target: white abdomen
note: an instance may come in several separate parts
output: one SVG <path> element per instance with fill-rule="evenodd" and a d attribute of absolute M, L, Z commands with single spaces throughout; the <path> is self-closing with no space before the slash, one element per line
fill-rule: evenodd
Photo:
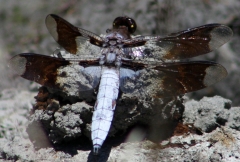
<path fill-rule="evenodd" d="M 91 137 L 92 135 L 93 148 L 93 152 L 98 155 L 98 152 L 103 143 L 106 138 L 110 128 L 113 117 L 119 90 L 119 70 L 115 68 L 108 67 L 104 67 L 102 68 L 102 72 L 97 99 L 97 100 L 94 107 L 94 114 L 93 112 L 91 131 L 92 132 Z"/>

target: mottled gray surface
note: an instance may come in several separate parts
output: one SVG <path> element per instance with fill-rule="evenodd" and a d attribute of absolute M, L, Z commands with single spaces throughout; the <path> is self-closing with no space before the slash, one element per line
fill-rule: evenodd
<path fill-rule="evenodd" d="M 138 128 L 135 129 L 129 134 L 127 143 L 110 143 L 114 140 L 108 140 L 104 146 L 99 156 L 94 157 L 90 151 L 91 147 L 87 142 L 85 147 L 73 144 L 67 143 L 62 147 L 52 148 L 52 145 L 48 141 L 48 137 L 44 136 L 44 132 L 40 132 L 41 128 L 39 124 L 35 123 L 35 141 L 37 137 L 41 145 L 36 146 L 36 141 L 34 144 L 29 140 L 30 135 L 26 133 L 25 129 L 27 125 L 26 115 L 19 113 L 26 108 L 29 102 L 31 103 L 34 100 L 29 100 L 32 94 L 28 92 L 14 91 L 9 92 L 5 91 L 5 93 L 10 95 L 12 99 L 1 97 L 0 100 L 0 105 L 1 113 L 7 114 L 8 109 L 14 109 L 14 105 L 17 104 L 19 111 L 11 114 L 19 114 L 18 118 L 23 120 L 13 129 L 14 126 L 5 126 L 4 134 L 4 138 L 0 138 L 0 159 L 4 160 L 35 161 L 61 161 L 65 160 L 74 161 L 92 161 L 97 158 L 100 161 L 107 161 L 111 162 L 116 161 L 168 161 L 238 161 L 240 154 L 239 148 L 240 144 L 239 136 L 240 132 L 232 126 L 240 124 L 235 116 L 240 107 L 231 107 L 231 101 L 218 96 L 211 98 L 204 98 L 200 101 L 189 101 L 184 104 L 188 108 L 185 112 L 184 121 L 192 124 L 199 123 L 198 119 L 203 116 L 202 127 L 211 125 L 210 121 L 215 120 L 216 127 L 207 133 L 202 129 L 202 135 L 190 133 L 186 133 L 179 136 L 174 136 L 164 141 L 159 145 L 148 141 L 139 142 L 144 131 Z M 88 109 L 86 105 L 73 104 L 70 108 L 70 110 L 66 110 L 65 119 L 59 121 L 56 125 L 60 126 L 63 132 L 70 132 L 74 133 L 79 130 L 73 128 L 70 124 L 77 125 L 74 123 L 83 124 L 80 118 L 76 117 L 76 114 L 81 114 Z M 216 120 L 221 115 L 225 116 L 226 124 L 216 123 Z M 8 106 L 7 110 L 3 104 L 6 100 L 13 104 Z M 11 121 L 11 116 L 7 115 L 4 121 Z M 63 115 L 55 112 L 56 118 L 63 117 Z M 51 119 L 46 114 L 43 120 Z M 26 98 L 19 101 L 20 97 L 24 95 Z M 40 110 L 34 116 L 42 113 Z M 213 109 L 208 109 L 208 106 L 213 107 Z M 162 130 L 162 134 L 164 134 L 165 130 Z M 73 120 L 75 115 L 75 121 L 71 121 Z M 38 149 L 34 149 L 34 147 L 38 147 Z M 86 107 L 81 109 L 80 107 Z"/>
<path fill-rule="evenodd" d="M 39 141 L 39 136 L 35 137 L 38 133 L 35 132 L 42 129 L 46 130 L 46 136 L 49 136 L 51 141 L 56 144 L 62 144 L 65 142 L 72 142 L 79 139 L 82 136 L 88 137 L 89 141 L 91 140 L 90 135 L 91 131 L 90 127 L 92 115 L 94 101 L 88 102 L 77 100 L 71 98 L 77 98 L 77 96 L 71 96 L 67 95 L 63 101 L 58 93 L 52 93 L 48 96 L 55 98 L 53 103 L 46 103 L 47 105 L 46 110 L 35 110 L 34 114 L 30 115 L 30 121 L 27 130 L 31 139 L 37 142 Z M 148 133 L 150 139 L 159 141 L 168 137 L 172 134 L 177 121 L 181 118 L 184 108 L 181 103 L 181 99 L 177 99 L 176 101 L 171 98 L 161 99 L 150 99 L 146 100 L 138 99 L 136 97 L 128 95 L 120 95 L 117 104 L 111 128 L 108 136 L 115 136 L 116 133 L 128 131 L 132 127 L 136 125 L 143 125 L 151 128 Z M 166 131 L 162 134 L 156 130 Z M 64 104 L 65 101 L 69 104 Z M 36 142 L 36 146 L 39 147 L 37 143 Z M 39 129 L 34 128 L 38 127 Z M 40 102 L 43 103 L 44 101 Z"/>
<path fill-rule="evenodd" d="M 18 53 L 23 52 L 31 52 L 40 53 L 48 55 L 54 51 L 58 45 L 49 34 L 44 24 L 45 17 L 50 13 L 54 13 L 64 18 L 77 26 L 87 29 L 97 34 L 104 34 L 107 28 L 111 28 L 111 24 L 115 17 L 122 15 L 128 15 L 136 20 L 138 27 L 136 34 L 140 34 L 147 35 L 151 34 L 158 35 L 165 35 L 192 27 L 194 27 L 209 23 L 220 23 L 233 26 L 234 36 L 232 41 L 214 52 L 197 58 L 211 61 L 216 61 L 224 66 L 229 73 L 229 77 L 217 84 L 206 89 L 192 94 L 199 99 L 205 95 L 212 96 L 216 94 L 223 96 L 232 100 L 234 105 L 240 104 L 239 95 L 239 89 L 234 88 L 239 81 L 239 52 L 238 44 L 240 43 L 238 18 L 239 19 L 240 2 L 237 0 L 221 1 L 209 0 L 198 1 L 186 0 L 181 0 L 177 1 L 172 0 L 152 1 L 139 0 L 135 1 L 111 1 L 105 0 L 101 2 L 84 0 L 80 1 L 71 0 L 67 1 L 62 0 L 58 1 L 44 1 L 34 2 L 30 0 L 26 0 L 18 1 L 11 0 L 4 1 L 0 7 L 0 17 L 1 24 L 0 37 L 1 57 L 0 61 L 1 79 L 0 90 L 14 85 L 19 88 L 28 88 L 30 83 L 22 79 L 16 79 L 16 76 L 12 75 L 8 69 L 5 60 Z"/>
<path fill-rule="evenodd" d="M 232 108 L 230 112 L 229 110 L 231 107 L 231 101 L 227 99 L 225 99 L 219 96 L 216 96 L 212 98 L 205 97 L 199 101 L 190 101 L 186 102 L 185 106 L 185 110 L 183 115 L 184 121 L 184 123 L 194 123 L 194 126 L 200 130 L 204 132 L 210 132 L 220 125 L 225 125 L 229 118 L 229 116 L 232 110 Z"/>
<path fill-rule="evenodd" d="M 33 52 L 50 55 L 58 46 L 51 37 L 44 24 L 44 20 L 47 14 L 52 13 L 58 14 L 72 23 L 97 34 L 104 33 L 106 29 L 111 27 L 112 20 L 119 15 L 127 15 L 135 19 L 138 25 L 137 34 L 158 34 L 162 35 L 209 23 L 220 23 L 232 26 L 235 33 L 232 41 L 213 53 L 197 58 L 217 62 L 225 66 L 230 75 L 225 80 L 212 87 L 192 94 L 200 99 L 205 95 L 214 96 L 219 95 L 229 98 L 234 106 L 240 104 L 239 95 L 239 69 L 240 38 L 239 33 L 239 16 L 240 4 L 239 0 L 204 0 L 200 1 L 184 0 L 177 1 L 173 0 L 151 1 L 140 0 L 134 1 L 89 1 L 85 0 L 79 1 L 72 0 L 68 1 L 61 0 L 55 1 L 8 0 L 1 3 L 0 8 L 0 48 L 0 88 L 1 92 L 0 99 L 0 160 L 39 161 L 93 161 L 94 157 L 90 154 L 91 144 L 89 138 L 84 138 L 80 143 L 86 146 L 69 146 L 64 149 L 53 149 L 49 139 L 58 141 L 68 141 L 69 137 L 90 137 L 91 105 L 84 105 L 85 101 L 64 106 L 61 111 L 66 113 L 39 112 L 30 118 L 33 128 L 34 135 L 27 134 L 25 130 L 27 126 L 32 126 L 28 122 L 27 118 L 34 102 L 33 96 L 36 96 L 36 84 L 30 85 L 28 81 L 11 74 L 7 66 L 7 60 L 15 54 L 23 52 Z M 169 115 L 173 104 L 166 99 L 163 103 L 160 99 L 152 107 L 151 102 L 138 102 L 125 94 L 119 101 L 110 135 L 116 134 L 115 138 L 107 140 L 99 161 L 194 161 L 239 161 L 239 121 L 238 116 L 240 107 L 231 107 L 230 101 L 219 97 L 205 98 L 200 101 L 187 101 L 184 122 L 193 123 L 204 135 L 197 135 L 189 134 L 179 137 L 173 136 L 171 140 L 165 141 L 169 147 L 159 147 L 149 142 L 123 143 L 115 140 L 123 136 L 115 133 L 119 130 L 124 130 L 137 122 L 151 125 L 150 121 L 154 119 L 152 115 L 161 115 L 159 122 L 154 125 L 168 124 L 168 120 L 160 120 Z M 163 136 L 169 131 L 169 126 L 159 128 L 153 127 L 148 138 L 154 140 Z M 41 118 L 51 131 L 50 138 L 46 135 L 41 126 L 35 119 Z M 136 132 L 141 132 L 138 139 L 146 138 L 146 130 L 135 128 Z M 36 138 L 36 133 L 40 139 L 38 144 L 33 145 L 29 139 Z M 34 147 L 43 148 L 35 151 Z M 85 111 L 80 107 L 86 107 Z M 25 90 L 30 88 L 31 92 Z"/>

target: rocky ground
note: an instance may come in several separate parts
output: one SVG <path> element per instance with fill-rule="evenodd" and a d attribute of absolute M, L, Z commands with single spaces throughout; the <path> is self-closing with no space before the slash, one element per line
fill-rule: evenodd
<path fill-rule="evenodd" d="M 107 161 L 227 161 L 240 161 L 239 136 L 240 125 L 239 121 L 240 109 L 239 91 L 240 79 L 239 75 L 240 29 L 240 22 L 239 18 L 240 4 L 238 0 L 219 1 L 209 0 L 194 1 L 188 0 L 177 1 L 172 0 L 154 1 L 110 1 L 106 0 L 102 2 L 94 1 L 78 1 L 74 0 L 66 1 L 37 1 L 25 0 L 19 1 L 9 0 L 3 2 L 0 8 L 0 48 L 0 142 L 0 161 Z M 23 52 L 32 52 L 46 54 L 50 54 L 56 49 L 57 45 L 50 36 L 44 24 L 45 16 L 50 13 L 54 13 L 60 15 L 74 24 L 95 33 L 104 33 L 106 29 L 111 27 L 112 20 L 119 15 L 127 15 L 135 19 L 138 25 L 137 34 L 158 34 L 162 35 L 209 23 L 221 23 L 230 26 L 234 32 L 232 40 L 215 52 L 197 58 L 197 60 L 206 60 L 215 61 L 223 65 L 227 70 L 229 74 L 226 79 L 212 87 L 191 94 L 190 99 L 185 96 L 183 106 L 179 98 L 175 103 L 166 99 L 154 101 L 154 105 L 144 101 L 136 101 L 128 96 L 122 96 L 119 101 L 110 135 L 103 146 L 101 154 L 97 157 L 92 154 L 89 128 L 91 121 L 92 105 L 90 101 L 84 101 L 66 105 L 56 112 L 37 110 L 33 113 L 32 109 L 35 104 L 34 96 L 37 96 L 37 86 L 14 75 L 7 67 L 7 60 L 15 54 Z M 176 119 L 180 119 L 182 115 L 182 124 L 177 124 Z"/>
<path fill-rule="evenodd" d="M 27 112 L 32 106 L 34 93 L 23 91 L 9 90 L 4 92 L 5 97 L 1 97 L 0 104 L 5 106 L 1 106 L 1 110 L 5 112 L 1 119 L 1 131 L 4 135 L 0 140 L 0 145 L 1 159 L 12 161 L 103 161 L 169 161 L 239 161 L 240 155 L 239 147 L 240 143 L 239 135 L 240 125 L 239 119 L 240 107 L 231 107 L 231 101 L 218 96 L 212 97 L 205 97 L 199 101 L 190 100 L 185 103 L 185 110 L 183 114 L 183 121 L 184 125 L 178 125 L 174 130 L 173 136 L 158 143 L 142 139 L 154 139 L 145 135 L 150 133 L 142 127 L 134 127 L 121 135 L 117 134 L 115 137 L 111 137 L 104 145 L 99 156 L 94 156 L 91 151 L 91 144 L 90 140 L 81 136 L 77 138 L 83 138 L 89 142 L 84 142 L 79 139 L 73 143 L 69 142 L 53 147 L 39 123 L 28 121 L 29 116 Z M 68 115 L 59 113 L 55 113 L 56 117 L 69 119 L 58 121 L 63 132 L 74 138 L 74 129 L 63 130 L 70 124 L 82 119 L 76 118 L 75 114 Z M 43 112 L 41 111 L 29 118 L 31 119 L 37 116 Z M 165 129 L 160 129 L 162 134 L 166 133 Z M 85 112 L 80 112 L 79 118 Z M 57 126 L 58 118 L 55 118 Z M 22 96 L 29 99 L 23 99 Z M 64 120 L 64 124 L 60 124 Z M 34 142 L 32 137 L 34 134 Z M 70 113 L 73 109 L 68 111 Z M 34 128 L 30 128 L 34 125 Z"/>

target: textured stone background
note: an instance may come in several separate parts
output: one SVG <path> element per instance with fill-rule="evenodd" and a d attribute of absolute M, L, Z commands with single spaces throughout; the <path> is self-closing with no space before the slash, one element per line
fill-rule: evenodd
<path fill-rule="evenodd" d="M 240 89 L 236 88 L 239 78 L 239 53 L 240 49 L 239 44 L 239 14 L 240 2 L 237 0 L 220 1 L 212 0 L 202 0 L 198 1 L 184 0 L 176 1 L 172 0 L 146 1 L 142 0 L 132 1 L 102 1 L 101 3 L 97 1 L 78 1 L 74 0 L 66 1 L 36 1 L 26 0 L 18 1 L 10 0 L 4 1 L 0 8 L 0 16 L 1 26 L 0 35 L 1 57 L 0 61 L 1 79 L 0 90 L 7 88 L 16 87 L 25 89 L 29 87 L 29 82 L 11 75 L 9 70 L 6 65 L 8 59 L 15 54 L 23 52 L 32 52 L 46 54 L 50 54 L 58 46 L 48 32 L 44 23 L 46 15 L 50 13 L 58 14 L 77 26 L 90 30 L 98 34 L 105 33 L 106 29 L 111 27 L 111 24 L 114 18 L 120 15 L 127 15 L 135 19 L 138 25 L 138 29 L 136 34 L 149 35 L 149 34 L 164 35 L 181 30 L 209 23 L 220 23 L 232 26 L 235 33 L 232 41 L 222 47 L 221 49 L 206 55 L 196 58 L 198 60 L 203 60 L 216 61 L 226 67 L 229 73 L 229 77 L 215 86 L 192 94 L 199 99 L 206 95 L 211 96 L 217 94 L 232 100 L 234 105 L 240 105 L 239 94 Z"/>
<path fill-rule="evenodd" d="M 34 103 L 34 97 L 37 92 L 36 85 L 14 75 L 7 66 L 7 60 L 14 55 L 23 52 L 32 52 L 44 54 L 49 54 L 53 52 L 58 45 L 52 38 L 48 32 L 44 23 L 46 15 L 50 13 L 56 14 L 68 20 L 73 24 L 98 34 L 105 33 L 106 29 L 111 27 L 111 24 L 114 18 L 120 15 L 127 15 L 135 19 L 138 25 L 138 29 L 136 34 L 149 35 L 164 35 L 181 30 L 209 23 L 223 23 L 233 28 L 234 36 L 230 42 L 219 49 L 209 54 L 194 59 L 197 60 L 204 60 L 215 61 L 223 65 L 229 71 L 229 76 L 221 82 L 211 87 L 189 94 L 195 99 L 200 99 L 204 96 L 210 96 L 219 95 L 232 101 L 232 103 L 224 99 L 216 97 L 202 100 L 198 103 L 198 101 L 190 101 L 185 104 L 188 114 L 183 118 L 188 122 L 193 124 L 203 132 L 203 135 L 187 135 L 178 140 L 178 136 L 174 136 L 170 141 L 165 142 L 166 146 L 160 148 L 151 143 L 146 142 L 126 143 L 115 145 L 113 149 L 105 150 L 104 156 L 98 161 L 132 161 L 136 160 L 145 161 L 179 161 L 183 160 L 210 161 L 221 161 L 238 160 L 240 156 L 239 153 L 239 107 L 230 107 L 240 105 L 240 74 L 240 61 L 239 57 L 240 49 L 240 0 L 201 0 L 197 1 L 187 0 L 170 0 L 148 1 L 143 0 L 129 1 L 125 1 L 105 0 L 100 2 L 95 0 L 91 1 L 84 0 L 82 1 L 72 0 L 66 1 L 62 0 L 42 1 L 23 0 L 19 1 L 9 0 L 1 2 L 0 9 L 0 89 L 0 159 L 37 161 L 59 161 L 65 159 L 76 161 L 80 159 L 83 161 L 92 161 L 92 157 L 90 151 L 91 147 L 82 149 L 75 149 L 71 148 L 71 152 L 55 150 L 50 148 L 34 151 L 32 143 L 28 140 L 28 135 L 25 130 L 27 121 L 28 113 Z M 136 130 L 141 132 L 141 128 Z M 194 143 L 190 138 L 194 138 Z M 47 146 L 51 145 L 46 142 Z M 195 120 L 192 116 L 196 116 Z"/>

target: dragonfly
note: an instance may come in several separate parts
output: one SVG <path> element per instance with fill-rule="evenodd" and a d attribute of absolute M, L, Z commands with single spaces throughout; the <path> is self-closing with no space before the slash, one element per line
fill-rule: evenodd
<path fill-rule="evenodd" d="M 160 98 L 176 96 L 208 87 L 218 82 L 227 76 L 227 71 L 223 66 L 217 63 L 209 61 L 179 61 L 208 53 L 218 48 L 230 40 L 233 34 L 232 30 L 227 26 L 215 23 L 192 28 L 164 36 L 152 36 L 134 35 L 137 25 L 134 19 L 126 16 L 122 16 L 118 17 L 114 20 L 111 28 L 106 30 L 106 35 L 99 35 L 81 28 L 76 27 L 64 19 L 54 14 L 49 14 L 45 21 L 47 29 L 56 42 L 68 53 L 73 57 L 65 58 L 60 56 L 56 57 L 33 53 L 22 53 L 15 56 L 10 60 L 10 66 L 22 77 L 28 80 L 36 82 L 43 86 L 62 91 L 66 90 L 67 85 L 70 80 L 65 78 L 69 71 L 65 67 L 72 66 L 79 68 L 78 86 L 77 90 L 80 94 L 86 91 L 95 89 L 97 92 L 97 96 L 94 107 L 91 126 L 91 135 L 93 146 L 93 153 L 97 155 L 108 134 L 113 118 L 119 93 L 131 94 L 139 98 L 145 96 L 153 98 Z M 87 55 L 82 50 L 84 43 L 89 43 L 89 48 L 96 47 L 99 49 L 96 53 Z M 151 78 L 151 82 L 145 83 L 146 78 Z M 83 79 L 88 85 L 80 84 Z M 71 81 L 76 81 L 73 77 Z"/>

